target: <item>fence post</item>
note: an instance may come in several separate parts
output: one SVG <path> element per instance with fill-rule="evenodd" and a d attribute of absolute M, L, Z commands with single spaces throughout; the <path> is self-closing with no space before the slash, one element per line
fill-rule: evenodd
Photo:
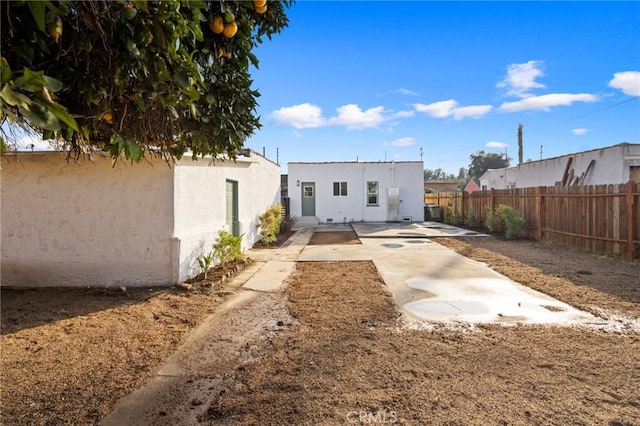
<path fill-rule="evenodd" d="M 627 210 L 627 257 L 631 262 L 634 258 L 634 227 L 633 214 L 634 208 L 633 204 L 634 200 L 634 196 L 635 182 L 630 180 L 627 184 L 626 200 Z"/>
<path fill-rule="evenodd" d="M 490 195 L 489 204 L 490 210 L 492 213 L 495 212 L 495 190 L 496 189 L 492 188 L 490 190 Z"/>
<path fill-rule="evenodd" d="M 536 228 L 534 232 L 534 238 L 539 241 L 542 235 L 542 197 L 541 192 L 542 190 L 540 186 L 538 186 L 535 191 L 536 201 Z"/>

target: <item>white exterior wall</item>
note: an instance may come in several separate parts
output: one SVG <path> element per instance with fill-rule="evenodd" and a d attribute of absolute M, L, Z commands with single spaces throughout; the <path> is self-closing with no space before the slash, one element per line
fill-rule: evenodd
<path fill-rule="evenodd" d="M 298 186 L 296 182 L 315 182 L 316 192 L 315 198 L 316 216 L 321 223 L 331 218 L 333 222 L 358 221 L 373 222 L 388 221 L 387 188 L 400 188 L 399 220 L 410 217 L 412 221 L 423 221 L 424 215 L 423 162 L 415 162 L 345 162 L 323 163 L 288 163 L 288 180 L 290 204 L 290 214 L 298 217 L 302 216 L 302 185 Z M 379 206 L 367 206 L 367 181 L 379 181 Z M 333 196 L 333 182 L 348 182 L 348 197 Z"/>
<path fill-rule="evenodd" d="M 162 285 L 171 282 L 171 254 L 170 235 L 172 227 L 172 171 L 162 160 L 132 165 L 121 161 L 114 168 L 108 158 L 83 159 L 78 163 L 66 160 L 66 153 L 27 153 L 4 156 L 1 160 L 1 282 L 3 286 L 63 286 Z"/>
<path fill-rule="evenodd" d="M 630 166 L 640 166 L 640 144 L 621 144 L 615 146 L 541 160 L 524 163 L 517 166 L 503 169 L 488 170 L 480 179 L 481 187 L 500 189 L 506 189 L 509 183 L 514 183 L 517 188 L 544 186 L 553 186 L 562 179 L 569 157 L 574 157 L 569 168 L 574 170 L 574 175 L 579 177 L 587 168 L 592 159 L 596 161 L 582 185 L 621 184 L 628 182 L 630 175 Z"/>
<path fill-rule="evenodd" d="M 175 185 L 174 189 L 175 209 L 174 227 L 172 237 L 174 247 L 175 261 L 179 266 L 175 271 L 174 282 L 181 282 L 201 272 L 197 261 L 198 257 L 212 250 L 212 245 L 217 239 L 219 230 L 231 231 L 226 223 L 226 180 L 238 181 L 238 199 L 240 231 L 243 236 L 242 244 L 243 250 L 251 247 L 260 238 L 260 232 L 257 226 L 258 216 L 272 205 L 280 202 L 280 167 L 252 151 L 250 158 L 238 157 L 237 161 L 213 162 L 204 158 L 194 162 L 191 158 L 184 158 L 175 166 Z"/>

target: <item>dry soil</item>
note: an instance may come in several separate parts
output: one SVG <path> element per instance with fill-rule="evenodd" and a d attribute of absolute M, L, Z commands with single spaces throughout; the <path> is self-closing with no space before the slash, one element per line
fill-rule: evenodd
<path fill-rule="evenodd" d="M 192 407 L 175 407 L 169 401 L 149 412 L 149 424 L 161 424 L 168 413 L 196 409 L 201 424 L 247 425 L 278 424 L 407 424 L 416 425 L 533 424 L 640 425 L 640 335 L 546 326 L 483 327 L 474 332 L 405 329 L 390 294 L 371 262 L 300 262 L 282 292 L 261 296 L 261 311 L 280 319 L 271 330 L 261 329 L 257 338 L 251 309 L 241 309 L 220 328 L 220 339 L 246 334 L 247 342 L 236 339 L 225 355 L 237 360 L 207 374 L 218 379 L 210 396 Z M 109 412 L 117 400 L 145 383 L 192 329 L 236 291 L 233 281 L 219 281 L 233 271 L 215 272 L 209 281 L 168 289 L 111 290 L 77 289 L 2 290 L 2 424 L 96 424 Z M 506 241 L 490 238 L 438 239 L 441 244 L 488 265 L 512 279 L 600 316 L 640 317 L 640 266 L 632 263 L 525 240 Z M 354 236 L 314 233 L 313 243 L 354 241 Z M 256 355 L 248 362 L 243 355 L 249 346 Z"/>

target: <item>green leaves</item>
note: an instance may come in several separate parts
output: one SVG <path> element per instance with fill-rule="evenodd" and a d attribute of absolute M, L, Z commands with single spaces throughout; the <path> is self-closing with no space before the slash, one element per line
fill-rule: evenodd
<path fill-rule="evenodd" d="M 290 2 L 269 1 L 269 13 L 257 15 L 251 2 L 236 0 L 166 0 L 162 1 L 120 0 L 105 2 L 77 2 L 63 1 L 3 2 L 2 50 L 0 61 L 0 117 L 23 123 L 64 140 L 78 153 L 84 145 L 101 146 L 115 158 L 122 156 L 138 162 L 148 150 L 158 151 L 168 158 L 179 158 L 188 150 L 196 157 L 226 153 L 232 158 L 245 141 L 260 125 L 256 112 L 258 92 L 253 89 L 249 66 L 258 67 L 258 59 L 253 51 L 263 36 L 277 33 L 288 24 L 284 9 Z M 214 17 L 228 15 L 240 27 L 231 39 L 213 32 L 209 24 Z"/>
<path fill-rule="evenodd" d="M 132 140 L 123 138 L 118 133 L 113 133 L 107 148 L 115 165 L 115 161 L 120 155 L 124 154 L 126 159 L 128 159 L 134 162 L 139 162 L 143 157 L 144 149 Z"/>

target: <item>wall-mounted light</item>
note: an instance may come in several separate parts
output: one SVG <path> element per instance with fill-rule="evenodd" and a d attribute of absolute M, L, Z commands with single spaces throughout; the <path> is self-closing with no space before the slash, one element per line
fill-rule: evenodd
<path fill-rule="evenodd" d="M 296 182 L 296 186 L 300 187 L 298 186 L 300 186 L 300 182 L 298 179 Z"/>

